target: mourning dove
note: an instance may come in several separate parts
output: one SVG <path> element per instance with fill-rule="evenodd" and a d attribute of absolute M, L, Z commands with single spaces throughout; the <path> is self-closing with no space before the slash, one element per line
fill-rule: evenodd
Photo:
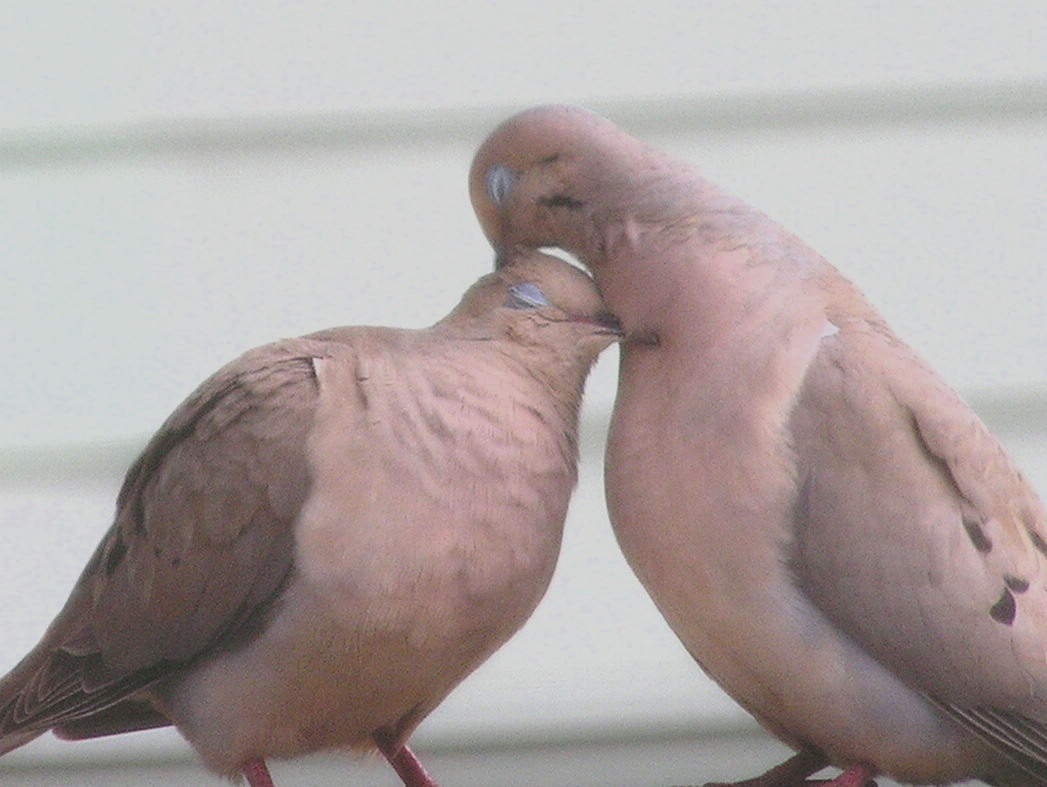
<path fill-rule="evenodd" d="M 799 752 L 795 759 L 748 785 L 796 784 L 829 762 L 846 770 L 833 784 L 862 785 L 879 773 L 919 785 L 977 778 L 1001 785 L 1047 785 L 1047 516 L 1038 497 L 984 425 L 932 369 L 895 335 L 857 289 L 826 261 L 770 219 L 707 181 L 690 166 L 650 147 L 600 117 L 572 107 L 540 107 L 509 118 L 481 145 L 473 164 L 469 186 L 476 213 L 500 260 L 515 245 L 564 247 L 590 268 L 602 295 L 625 329 L 618 392 L 607 445 L 606 494 L 614 531 L 629 563 L 681 641 L 702 667 L 763 725 Z"/>
<path fill-rule="evenodd" d="M 52 729 L 61 738 L 77 739 L 174 724 L 211 770 L 228 777 L 243 773 L 254 787 L 271 783 L 263 760 L 337 748 L 382 750 L 407 784 L 433 784 L 404 744 L 417 725 L 453 688 L 523 624 L 546 591 L 556 562 L 570 494 L 576 482 L 578 414 L 584 381 L 598 353 L 618 337 L 617 321 L 605 311 L 589 276 L 561 260 L 531 252 L 503 271 L 480 278 L 448 316 L 427 330 L 341 327 L 252 349 L 205 381 L 167 420 L 126 475 L 113 524 L 40 644 L 0 682 L 0 751 L 6 752 Z"/>

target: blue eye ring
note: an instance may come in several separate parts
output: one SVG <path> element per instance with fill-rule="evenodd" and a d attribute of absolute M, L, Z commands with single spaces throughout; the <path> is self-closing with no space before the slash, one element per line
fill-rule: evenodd
<path fill-rule="evenodd" d="M 509 286 L 505 306 L 516 309 L 536 309 L 553 306 L 537 284 L 529 282 Z"/>
<path fill-rule="evenodd" d="M 485 186 L 488 197 L 497 206 L 502 206 L 507 200 L 516 180 L 516 176 L 514 172 L 504 165 L 495 165 L 488 170 L 485 177 Z"/>

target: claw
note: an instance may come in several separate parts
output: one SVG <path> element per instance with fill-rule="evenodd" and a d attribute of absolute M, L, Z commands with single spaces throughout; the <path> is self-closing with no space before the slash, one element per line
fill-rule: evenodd
<path fill-rule="evenodd" d="M 773 768 L 762 775 L 745 781 L 733 783 L 708 783 L 703 787 L 800 787 L 806 784 L 806 778 L 827 765 L 827 761 L 820 755 L 808 752 L 800 752 L 784 763 Z"/>
<path fill-rule="evenodd" d="M 870 767 L 865 765 L 854 765 L 848 767 L 845 771 L 833 780 L 812 782 L 809 784 L 822 784 L 828 787 L 877 787 L 876 783 L 873 779 L 877 773 Z"/>
<path fill-rule="evenodd" d="M 813 787 L 820 785 L 827 787 L 878 787 L 874 779 L 876 772 L 867 765 L 856 765 L 848 767 L 845 771 L 834 779 L 826 780 L 807 780 L 808 776 L 824 767 L 827 763 L 824 758 L 816 754 L 801 752 L 782 764 L 755 778 L 735 783 L 708 783 L 703 787 Z"/>

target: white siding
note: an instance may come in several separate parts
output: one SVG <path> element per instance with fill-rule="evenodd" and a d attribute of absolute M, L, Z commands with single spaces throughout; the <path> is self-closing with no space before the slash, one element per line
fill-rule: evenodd
<path fill-rule="evenodd" d="M 353 323 L 423 326 L 445 313 L 491 260 L 468 203 L 464 182 L 473 149 L 500 117 L 533 102 L 569 101 L 602 110 L 641 136 L 686 158 L 796 231 L 859 283 L 898 329 L 995 424 L 1040 489 L 1047 491 L 1047 222 L 1047 11 L 1040 2 L 876 3 L 653 2 L 619 15 L 549 4 L 355 4 L 251 2 L 73 4 L 8 0 L 0 16 L 0 402 L 0 671 L 12 665 L 39 637 L 107 525 L 122 469 L 146 436 L 206 374 L 250 345 L 331 325 Z M 610 352 L 590 380 L 581 486 L 568 525 L 564 557 L 548 597 L 526 629 L 456 692 L 417 733 L 429 746 L 708 729 L 745 720 L 684 654 L 618 555 L 603 509 L 600 470 L 602 433 L 614 392 L 614 352 Z M 184 749 L 172 736 L 159 733 L 72 747 L 45 740 L 0 761 L 2 770 L 56 758 L 73 763 L 96 756 L 156 756 Z"/>

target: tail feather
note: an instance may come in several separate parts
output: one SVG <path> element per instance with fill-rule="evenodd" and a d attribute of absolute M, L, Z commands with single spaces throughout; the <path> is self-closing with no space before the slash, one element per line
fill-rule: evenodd
<path fill-rule="evenodd" d="M 19 722 L 20 710 L 26 703 L 26 692 L 32 684 L 34 678 L 46 665 L 50 655 L 47 649 L 39 646 L 28 654 L 6 675 L 0 679 L 0 756 L 32 740 L 45 732 L 47 727 L 25 726 Z"/>
<path fill-rule="evenodd" d="M 0 736 L 0 756 L 1 756 L 30 742 L 43 734 L 46 730 L 27 730 Z"/>
<path fill-rule="evenodd" d="M 75 740 L 165 726 L 171 723 L 140 692 L 156 681 L 163 665 L 97 684 L 87 680 L 84 673 L 90 673 L 97 654 L 76 656 L 42 643 L 0 680 L 0 756 L 53 729 L 57 737 Z"/>
<path fill-rule="evenodd" d="M 975 734 L 1005 757 L 1022 774 L 1017 784 L 1047 786 L 1047 725 L 1018 713 L 987 708 L 963 708 L 931 699 L 934 703 L 950 717 Z"/>

